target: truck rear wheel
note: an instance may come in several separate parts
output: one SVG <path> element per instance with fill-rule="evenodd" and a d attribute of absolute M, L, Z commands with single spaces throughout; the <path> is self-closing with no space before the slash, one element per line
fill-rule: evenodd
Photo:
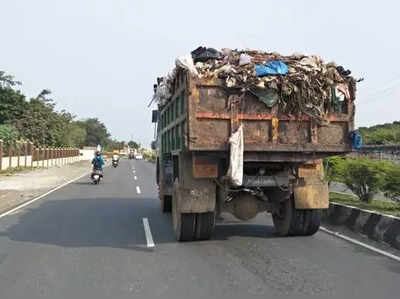
<path fill-rule="evenodd" d="M 195 234 L 196 240 L 206 240 L 210 239 L 214 231 L 215 225 L 215 212 L 208 212 L 206 213 L 200 213 L 196 214 L 196 230 Z"/>
<path fill-rule="evenodd" d="M 179 213 L 177 206 L 178 194 L 178 190 L 179 182 L 175 181 L 172 199 L 172 216 L 173 228 L 177 241 L 190 241 L 194 240 L 195 234 L 196 213 Z"/>
<path fill-rule="evenodd" d="M 318 230 L 320 225 L 322 212 L 320 209 L 299 210 L 295 209 L 294 200 L 292 197 L 284 202 L 280 203 L 279 212 L 273 214 L 272 216 L 274 225 L 279 235 L 284 236 L 309 236 L 315 234 Z"/>
<path fill-rule="evenodd" d="M 322 213 L 322 209 L 312 209 L 308 210 L 296 210 L 295 217 L 293 220 L 291 229 L 290 234 L 294 236 L 310 236 L 316 233 L 319 229 Z"/>

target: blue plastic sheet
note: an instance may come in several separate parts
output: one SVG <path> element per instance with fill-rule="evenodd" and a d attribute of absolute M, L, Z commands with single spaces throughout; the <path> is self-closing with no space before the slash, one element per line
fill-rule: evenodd
<path fill-rule="evenodd" d="M 270 75 L 286 75 L 288 72 L 288 68 L 286 64 L 284 62 L 280 61 L 270 61 L 264 65 L 258 64 L 255 66 L 255 70 L 257 74 L 258 78 L 259 77 Z"/>

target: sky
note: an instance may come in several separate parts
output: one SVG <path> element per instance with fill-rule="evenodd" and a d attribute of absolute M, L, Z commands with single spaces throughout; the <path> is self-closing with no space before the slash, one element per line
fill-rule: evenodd
<path fill-rule="evenodd" d="M 297 52 L 322 56 L 327 61 L 334 61 L 351 70 L 356 78 L 366 78 L 358 87 L 358 94 L 356 102 L 356 126 L 366 126 L 399 120 L 400 72 L 399 1 L 358 1 L 338 0 L 334 1 L 300 0 L 261 1 L 205 0 L 201 1 L 75 0 L 0 0 L 0 68 L 24 83 L 20 89 L 28 96 L 35 96 L 44 88 L 50 89 L 59 109 L 65 109 L 75 114 L 78 119 L 97 117 L 106 125 L 113 137 L 122 140 L 135 139 L 147 147 L 153 138 L 153 126 L 151 122 L 151 108 L 147 107 L 153 92 L 152 87 L 157 77 L 164 75 L 174 64 L 175 57 L 188 54 L 200 45 L 218 48 L 251 48 L 290 54 Z"/>

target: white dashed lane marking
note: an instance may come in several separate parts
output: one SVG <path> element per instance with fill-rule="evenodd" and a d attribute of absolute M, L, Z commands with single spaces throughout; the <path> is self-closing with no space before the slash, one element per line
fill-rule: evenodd
<path fill-rule="evenodd" d="M 146 240 L 147 244 L 147 248 L 154 248 L 155 246 L 155 245 L 151 232 L 149 222 L 147 218 L 143 218 L 143 225 L 144 227 Z"/>

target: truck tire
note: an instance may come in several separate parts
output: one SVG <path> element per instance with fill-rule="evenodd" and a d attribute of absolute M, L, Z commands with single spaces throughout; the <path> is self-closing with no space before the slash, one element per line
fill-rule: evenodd
<path fill-rule="evenodd" d="M 196 227 L 195 236 L 196 240 L 207 240 L 211 238 L 214 232 L 215 224 L 215 212 L 208 212 L 206 213 L 200 213 L 196 214 Z"/>
<path fill-rule="evenodd" d="M 322 210 L 318 209 L 300 210 L 295 209 L 294 200 L 292 196 L 290 199 L 283 202 L 280 205 L 279 213 L 276 213 L 272 215 L 274 225 L 279 235 L 284 236 L 309 236 L 314 234 L 318 231 L 320 224 L 321 220 Z"/>
<path fill-rule="evenodd" d="M 322 213 L 322 209 L 312 209 L 308 210 L 296 210 L 295 216 L 292 222 L 291 230 L 289 235 L 298 236 L 310 236 L 316 233 L 319 229 Z"/>
<path fill-rule="evenodd" d="M 171 213 L 172 209 L 172 197 L 168 195 L 164 195 L 162 201 L 161 199 L 162 211 L 164 213 Z"/>
<path fill-rule="evenodd" d="M 291 223 L 291 221 L 293 217 L 294 209 L 292 208 L 291 199 L 283 201 L 279 205 L 279 212 L 275 213 L 272 213 L 272 217 L 275 229 L 276 229 L 278 234 L 281 236 L 288 236 L 290 231 Z"/>
<path fill-rule="evenodd" d="M 179 182 L 175 181 L 172 199 L 172 216 L 173 228 L 177 241 L 193 241 L 195 236 L 195 232 L 196 214 L 194 213 L 182 213 L 178 212 L 177 204 L 178 188 Z"/>

